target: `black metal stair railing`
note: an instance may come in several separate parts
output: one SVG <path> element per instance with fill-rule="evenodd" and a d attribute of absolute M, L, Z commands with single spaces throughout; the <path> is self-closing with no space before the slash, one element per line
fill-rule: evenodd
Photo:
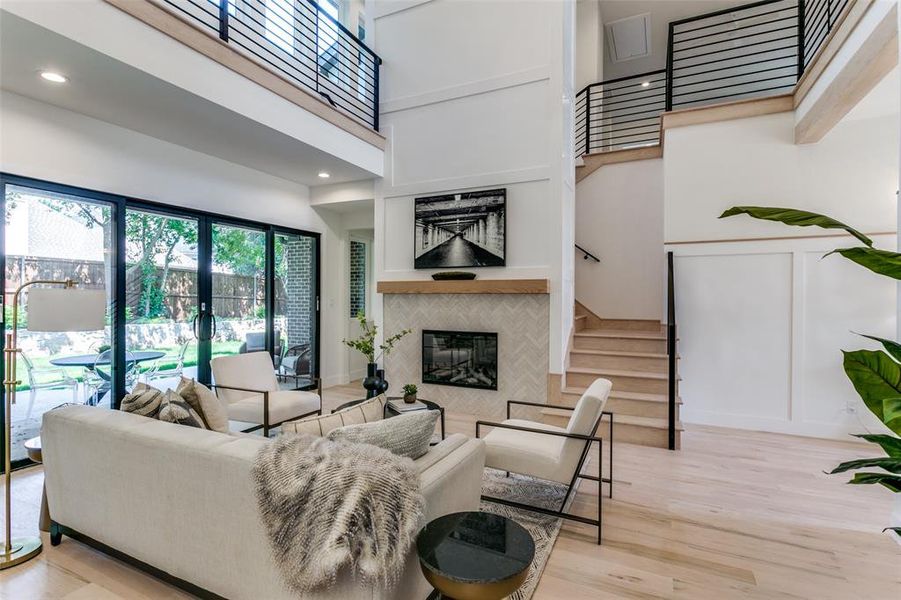
<path fill-rule="evenodd" d="M 801 23 L 798 0 L 765 0 L 733 9 L 723 10 L 669 23 L 667 110 L 776 94 L 792 90 L 799 76 Z"/>
<path fill-rule="evenodd" d="M 192 20 L 215 33 L 224 41 L 300 87 L 309 90 L 351 117 L 378 132 L 379 67 L 382 60 L 359 39 L 312 0 L 162 0 L 174 13 Z"/>
<path fill-rule="evenodd" d="M 678 109 L 781 94 L 790 92 L 818 53 L 849 5 L 850 0 L 763 0 L 757 2 L 671 22 L 669 29 L 666 69 L 590 84 L 577 93 L 575 112 L 575 147 L 578 155 L 660 144 L 660 114 Z"/>
<path fill-rule="evenodd" d="M 804 42 L 803 67 L 807 67 L 825 42 L 829 34 L 837 23 L 844 10 L 848 4 L 850 0 L 804 0 L 802 4 L 803 16 L 803 38 Z"/>
<path fill-rule="evenodd" d="M 576 99 L 576 150 L 582 154 L 647 146 L 659 143 L 660 115 L 664 110 L 666 93 L 666 75 L 664 70 L 650 72 L 588 85 L 579 92 Z"/>

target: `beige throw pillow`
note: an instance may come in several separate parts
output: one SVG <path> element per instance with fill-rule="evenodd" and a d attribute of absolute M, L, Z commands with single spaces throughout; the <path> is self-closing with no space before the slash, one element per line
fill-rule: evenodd
<path fill-rule="evenodd" d="M 182 377 L 176 391 L 199 415 L 208 429 L 223 433 L 228 433 L 228 414 L 226 408 L 212 390 L 195 380 Z"/>
<path fill-rule="evenodd" d="M 408 457 L 415 460 L 428 452 L 429 446 L 440 412 L 436 410 L 421 410 L 374 422 L 345 426 L 333 430 L 326 436 L 328 440 L 370 444 L 386 449 L 397 455 Z"/>
<path fill-rule="evenodd" d="M 346 409 L 330 414 L 322 415 L 284 423 L 280 426 L 282 433 L 303 433 L 323 437 L 334 429 L 348 425 L 367 423 L 383 420 L 386 399 L 383 394 Z"/>

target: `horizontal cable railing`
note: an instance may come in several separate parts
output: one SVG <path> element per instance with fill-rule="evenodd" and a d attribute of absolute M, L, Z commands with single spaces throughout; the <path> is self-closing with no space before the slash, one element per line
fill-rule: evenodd
<path fill-rule="evenodd" d="M 665 110 L 666 76 L 664 69 L 634 76 L 615 79 L 586 86 L 577 94 L 575 111 L 576 131 L 576 151 L 583 154 L 640 147 L 659 144 L 660 114 Z"/>
<path fill-rule="evenodd" d="M 799 0 L 765 0 L 732 9 L 720 11 L 669 23 L 668 69 L 669 83 L 666 110 L 777 94 L 791 90 L 799 77 L 800 34 Z"/>
<path fill-rule="evenodd" d="M 196 21 L 233 47 L 248 55 L 294 84 L 313 92 L 335 107 L 372 129 L 378 131 L 379 66 L 382 60 L 346 28 L 311 0 L 161 0 L 177 14 Z"/>
<path fill-rule="evenodd" d="M 850 0 L 803 0 L 803 9 L 804 54 L 803 59 L 803 65 L 805 69 L 815 57 L 846 7 Z"/>

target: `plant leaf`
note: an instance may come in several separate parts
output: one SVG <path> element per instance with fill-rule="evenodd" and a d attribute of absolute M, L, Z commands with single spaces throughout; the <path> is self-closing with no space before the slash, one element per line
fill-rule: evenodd
<path fill-rule="evenodd" d="M 892 531 L 898 535 L 901 536 L 901 527 L 888 527 L 884 529 L 883 528 L 883 533 L 887 531 Z"/>
<path fill-rule="evenodd" d="M 723 218 L 741 214 L 745 214 L 757 219 L 781 222 L 788 225 L 804 227 L 815 226 L 827 229 L 842 229 L 859 240 L 867 246 L 872 247 L 874 242 L 865 235 L 849 226 L 827 216 L 815 213 L 793 209 L 772 207 L 742 206 L 736 206 L 725 211 L 719 218 Z"/>
<path fill-rule="evenodd" d="M 880 484 L 887 488 L 895 493 L 901 493 L 901 477 L 894 475 L 883 473 L 858 473 L 847 483 L 852 484 Z"/>
<path fill-rule="evenodd" d="M 829 474 L 835 474 L 866 467 L 879 467 L 890 473 L 897 474 L 901 474 L 901 458 L 887 457 L 881 457 L 877 458 L 871 458 L 848 461 L 842 463 L 833 469 Z"/>
<path fill-rule="evenodd" d="M 888 426 L 896 433 L 901 434 L 901 431 L 896 431 L 884 418 L 884 400 L 901 397 L 901 366 L 882 351 L 858 350 L 849 352 L 843 351 L 844 357 L 843 366 L 847 375 L 869 410 L 882 422 Z"/>
<path fill-rule="evenodd" d="M 895 458 L 901 458 L 901 439 L 887 434 L 858 434 L 854 436 L 863 439 L 869 442 L 879 444 L 888 456 Z"/>
<path fill-rule="evenodd" d="M 887 276 L 897 280 L 901 280 L 901 254 L 894 252 L 872 248 L 858 247 L 845 248 L 837 249 L 824 255 L 824 258 L 834 253 L 840 254 L 846 258 L 878 274 Z"/>
<path fill-rule="evenodd" d="M 901 344 L 894 341 L 870 335 L 857 333 L 861 336 L 881 343 L 885 349 L 896 361 L 901 362 Z"/>
<path fill-rule="evenodd" d="M 901 428 L 901 423 L 896 427 L 888 424 L 897 421 L 901 421 L 901 398 L 896 397 L 894 398 L 888 398 L 883 400 L 883 419 L 884 423 L 897 433 L 901 434 L 897 429 Z"/>

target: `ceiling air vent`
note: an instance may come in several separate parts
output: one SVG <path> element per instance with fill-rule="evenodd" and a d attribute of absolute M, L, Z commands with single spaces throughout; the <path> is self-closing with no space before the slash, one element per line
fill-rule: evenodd
<path fill-rule="evenodd" d="M 650 14 L 646 13 L 611 22 L 605 25 L 605 34 L 613 62 L 619 62 L 649 56 L 651 52 L 650 33 Z"/>

